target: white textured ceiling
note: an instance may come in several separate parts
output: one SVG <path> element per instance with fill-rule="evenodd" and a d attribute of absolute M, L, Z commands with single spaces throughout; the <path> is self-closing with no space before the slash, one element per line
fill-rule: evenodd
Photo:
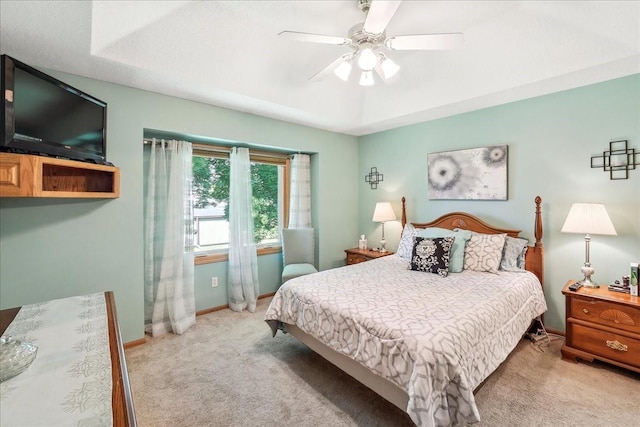
<path fill-rule="evenodd" d="M 347 134 L 361 135 L 628 75 L 640 72 L 640 1 L 403 1 L 387 28 L 387 36 L 411 34 L 464 32 L 464 47 L 449 51 L 395 51 L 387 53 L 402 69 L 390 83 L 364 88 L 353 82 L 346 83 L 331 75 L 317 82 L 307 79 L 344 53 L 351 51 L 349 47 L 296 42 L 277 37 L 279 31 L 290 30 L 346 37 L 349 28 L 365 19 L 355 0 L 341 1 L 88 1 L 0 1 L 0 51 L 33 66 L 52 69 Z"/>

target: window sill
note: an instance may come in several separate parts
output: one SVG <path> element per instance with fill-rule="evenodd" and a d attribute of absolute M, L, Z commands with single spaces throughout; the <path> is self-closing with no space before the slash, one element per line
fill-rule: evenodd
<path fill-rule="evenodd" d="M 207 264 L 211 263 L 224 262 L 229 260 L 228 252 L 222 252 L 218 253 L 209 254 L 202 256 L 196 256 L 194 262 L 195 265 Z M 274 246 L 270 247 L 257 248 L 257 255 L 259 256 L 280 253 L 282 250 L 281 246 Z"/>

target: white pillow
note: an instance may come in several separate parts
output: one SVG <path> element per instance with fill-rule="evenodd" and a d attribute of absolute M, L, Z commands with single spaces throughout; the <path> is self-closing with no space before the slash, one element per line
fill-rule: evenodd
<path fill-rule="evenodd" d="M 464 269 L 497 273 L 499 269 L 506 238 L 507 234 L 487 234 L 473 233 L 465 247 Z"/>
<path fill-rule="evenodd" d="M 396 253 L 401 257 L 407 261 L 410 261 L 411 259 L 414 243 L 413 237 L 417 236 L 418 230 L 414 226 L 409 223 L 406 223 L 402 233 L 401 240 Z"/>

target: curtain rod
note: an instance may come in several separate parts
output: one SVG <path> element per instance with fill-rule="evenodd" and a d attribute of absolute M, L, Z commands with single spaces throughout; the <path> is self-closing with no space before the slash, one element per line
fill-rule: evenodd
<path fill-rule="evenodd" d="M 194 150 L 195 151 L 218 153 L 229 153 L 233 147 L 247 147 L 252 153 L 266 157 L 283 158 L 292 156 L 295 154 L 304 154 L 311 155 L 311 153 L 303 153 L 299 150 L 295 151 L 271 151 L 267 149 L 263 149 L 253 148 L 245 144 L 231 145 L 219 145 L 194 142 L 183 139 L 185 141 L 191 143 Z M 151 144 L 153 138 L 143 138 L 143 144 L 146 145 Z M 175 138 L 169 138 L 166 140 L 163 138 L 154 138 L 157 140 L 166 142 L 169 140 L 179 140 Z"/>

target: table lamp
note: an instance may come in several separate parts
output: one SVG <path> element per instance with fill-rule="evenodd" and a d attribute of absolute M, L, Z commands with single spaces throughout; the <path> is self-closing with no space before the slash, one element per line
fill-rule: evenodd
<path fill-rule="evenodd" d="M 386 241 L 384 235 L 384 223 L 388 221 L 392 221 L 396 220 L 396 217 L 390 202 L 378 202 L 375 208 L 372 221 L 375 222 L 382 222 L 382 238 L 380 242 L 380 252 L 383 253 L 387 252 L 386 247 Z"/>
<path fill-rule="evenodd" d="M 616 231 L 603 204 L 591 203 L 573 203 L 563 226 L 561 232 L 585 234 L 585 262 L 581 270 L 584 276 L 583 280 L 579 282 L 585 287 L 590 288 L 598 288 L 599 285 L 591 281 L 591 275 L 595 274 L 590 262 L 590 246 L 591 234 L 607 235 L 617 235 Z"/>

